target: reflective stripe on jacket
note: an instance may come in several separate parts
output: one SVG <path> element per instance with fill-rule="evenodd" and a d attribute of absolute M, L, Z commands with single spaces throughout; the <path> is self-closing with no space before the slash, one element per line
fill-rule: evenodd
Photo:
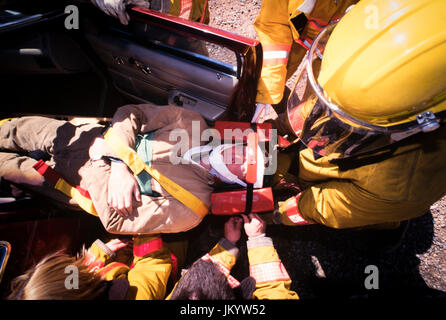
<path fill-rule="evenodd" d="M 261 237 L 259 238 L 249 239 L 247 242 L 248 254 L 250 269 L 250 276 L 256 280 L 256 288 L 253 294 L 253 299 L 299 299 L 298 294 L 290 288 L 292 282 L 273 245 L 272 239 L 268 237 Z"/>

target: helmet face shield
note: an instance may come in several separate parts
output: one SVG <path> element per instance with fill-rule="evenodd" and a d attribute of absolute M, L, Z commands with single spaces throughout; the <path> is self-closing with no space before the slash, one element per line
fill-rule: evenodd
<path fill-rule="evenodd" d="M 327 107 L 315 97 L 302 101 L 298 99 L 294 90 L 288 102 L 288 119 L 291 126 L 300 139 L 303 144 L 321 156 L 328 156 L 336 153 L 335 158 L 342 158 L 365 153 L 388 145 L 392 143 L 390 135 L 382 134 L 368 129 L 352 126 L 342 121 L 331 113 L 327 111 Z"/>
<path fill-rule="evenodd" d="M 296 82 L 287 103 L 287 110 L 288 124 L 303 144 L 321 156 L 328 156 L 334 154 L 333 158 L 340 158 L 349 157 L 373 151 L 389 145 L 421 130 L 418 123 L 412 122 L 399 126 L 388 127 L 371 124 L 358 119 L 343 111 L 341 107 L 332 102 L 326 95 L 323 89 L 317 81 L 326 44 L 337 23 L 335 23 L 322 30 L 312 44 L 310 49 L 300 65 Z"/>
<path fill-rule="evenodd" d="M 387 128 L 363 125 L 360 121 L 354 121 L 326 97 L 323 90 L 316 80 L 318 75 L 325 45 L 336 24 L 332 24 L 322 31 L 313 43 L 309 51 L 299 67 L 297 80 L 287 103 L 287 110 L 288 122 L 292 130 L 300 139 L 303 144 L 321 156 L 336 154 L 337 158 L 347 157 L 373 150 L 391 143 L 390 134 L 385 134 Z"/>

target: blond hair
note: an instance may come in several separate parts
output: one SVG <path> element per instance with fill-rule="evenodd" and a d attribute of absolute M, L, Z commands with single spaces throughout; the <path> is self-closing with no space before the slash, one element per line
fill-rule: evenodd
<path fill-rule="evenodd" d="M 83 264 L 84 254 L 76 257 L 70 256 L 61 251 L 59 251 L 45 257 L 33 267 L 28 270 L 22 275 L 14 279 L 11 284 L 11 293 L 7 298 L 11 300 L 83 300 L 94 299 L 101 295 L 105 289 L 105 281 L 98 275 L 92 272 Z M 68 276 L 66 272 L 68 266 L 72 266 L 78 269 L 78 286 L 75 288 L 67 288 L 66 284 L 66 280 Z"/>

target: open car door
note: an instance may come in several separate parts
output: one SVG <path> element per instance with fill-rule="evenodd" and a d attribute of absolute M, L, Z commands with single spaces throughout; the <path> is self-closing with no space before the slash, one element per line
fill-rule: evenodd
<path fill-rule="evenodd" d="M 217 120 L 249 120 L 254 112 L 256 89 L 262 62 L 262 51 L 259 41 L 205 25 L 139 7 L 127 7 L 131 22 L 126 26 L 121 24 L 119 20 L 108 16 L 88 2 L 75 2 L 79 17 L 79 29 L 67 29 L 65 23 L 70 13 L 60 1 L 43 1 L 44 7 L 23 4 L 12 0 L 13 4 L 0 7 L 0 84 L 4 90 L 1 113 L 6 117 L 28 114 L 93 117 L 111 117 L 118 107 L 127 103 L 139 103 L 150 102 L 161 105 L 170 103 L 197 111 L 211 124 Z"/>
<path fill-rule="evenodd" d="M 210 123 L 222 119 L 247 120 L 255 110 L 255 99 L 257 83 L 261 68 L 262 54 L 260 43 L 256 40 L 244 37 L 202 24 L 139 7 L 129 8 L 130 22 L 128 26 L 121 25 L 115 20 L 105 24 L 92 21 L 86 28 L 86 37 L 92 48 L 104 63 L 115 87 L 122 93 L 140 102 L 153 102 L 159 104 L 173 104 L 197 111 Z"/>

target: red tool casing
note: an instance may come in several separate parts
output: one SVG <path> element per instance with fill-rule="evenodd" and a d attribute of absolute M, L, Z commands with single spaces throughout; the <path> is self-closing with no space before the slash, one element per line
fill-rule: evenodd
<path fill-rule="evenodd" d="M 232 215 L 246 212 L 245 211 L 246 203 L 246 196 L 247 190 L 239 190 L 235 191 L 230 191 L 226 192 L 212 193 L 211 198 L 211 213 L 217 215 Z M 252 208 L 251 212 L 257 213 L 258 212 L 266 212 L 274 210 L 274 203 L 272 189 L 269 187 L 267 188 L 254 189 L 253 193 Z"/>

